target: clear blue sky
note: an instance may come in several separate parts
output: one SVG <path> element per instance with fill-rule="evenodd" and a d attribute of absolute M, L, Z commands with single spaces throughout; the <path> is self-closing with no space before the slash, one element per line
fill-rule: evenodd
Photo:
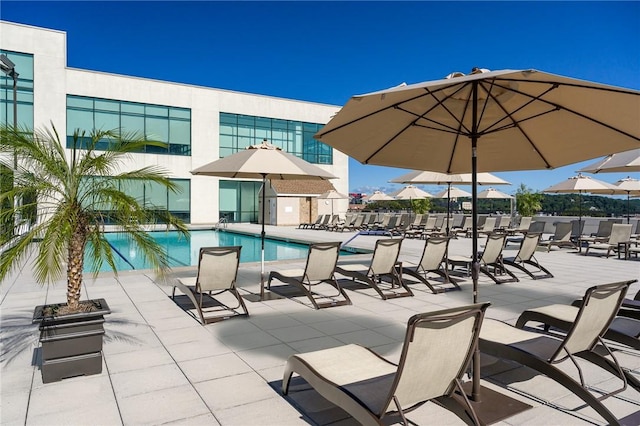
<path fill-rule="evenodd" d="M 11 1 L 3 0 L 0 11 L 3 20 L 67 31 L 68 66 L 73 67 L 337 105 L 344 105 L 350 96 L 393 86 L 402 82 L 413 83 L 441 78 L 453 71 L 469 72 L 474 66 L 491 69 L 533 69 L 640 90 L 640 2 L 353 2 L 185 2 Z M 378 189 L 389 191 L 401 187 L 387 182 L 409 170 L 363 165 L 350 160 L 350 191 L 369 192 Z M 590 161 L 549 171 L 495 173 L 514 185 L 500 189 L 511 194 L 521 182 L 538 191 L 573 175 Z M 603 174 L 594 177 L 612 183 L 625 176 L 618 174 Z M 421 186 L 432 193 L 442 188 Z"/>

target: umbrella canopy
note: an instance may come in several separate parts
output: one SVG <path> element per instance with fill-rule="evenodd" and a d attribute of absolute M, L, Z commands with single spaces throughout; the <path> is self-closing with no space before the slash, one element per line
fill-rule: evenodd
<path fill-rule="evenodd" d="M 432 198 L 433 195 L 419 188 L 412 185 L 407 185 L 399 190 L 394 192 L 390 194 L 393 198 L 403 200 L 421 199 L 428 198 Z"/>
<path fill-rule="evenodd" d="M 393 201 L 396 199 L 386 194 L 381 191 L 374 191 L 374 192 L 371 196 L 367 198 L 369 202 L 374 201 Z"/>
<path fill-rule="evenodd" d="M 436 184 L 434 185 L 454 184 L 472 184 L 472 175 L 469 173 L 451 174 L 436 172 L 415 170 L 408 173 L 388 181 L 393 183 Z M 483 173 L 478 173 L 477 176 L 478 184 L 483 185 L 510 185 L 510 183 L 490 173 L 485 172 Z"/>
<path fill-rule="evenodd" d="M 444 79 L 403 86 L 354 97 L 316 134 L 316 138 L 363 163 L 448 173 L 472 173 L 472 259 L 473 301 L 477 303 L 478 261 L 477 204 L 477 173 L 483 171 L 533 170 L 554 168 L 617 152 L 640 148 L 640 122 L 637 118 L 640 107 L 640 91 L 615 87 L 532 70 L 506 70 L 492 72 L 474 67 L 470 75 L 455 72 Z M 479 400 L 479 354 L 474 357 L 473 400 Z"/>
<path fill-rule="evenodd" d="M 587 166 L 579 170 L 579 172 L 596 173 L 619 172 L 623 173 L 640 171 L 640 149 L 636 149 L 632 150 L 609 155 L 603 159 Z"/>
<path fill-rule="evenodd" d="M 510 199 L 514 198 L 513 196 L 509 195 L 498 190 L 494 188 L 491 187 L 487 189 L 482 191 L 477 194 L 477 198 L 482 199 Z"/>
<path fill-rule="evenodd" d="M 447 189 L 441 191 L 434 195 L 435 198 L 450 198 L 452 199 L 466 197 L 471 197 L 472 194 L 457 187 L 452 186 Z"/>
<path fill-rule="evenodd" d="M 264 299 L 264 253 L 265 231 L 265 207 L 266 179 L 274 180 L 291 179 L 318 179 L 325 180 L 337 178 L 330 173 L 291 154 L 284 152 L 278 147 L 271 144 L 265 139 L 260 145 L 252 145 L 243 150 L 221 159 L 211 162 L 190 172 L 194 175 L 202 175 L 232 178 L 259 179 L 263 180 L 262 195 L 261 264 L 261 290 L 260 299 Z"/>
<path fill-rule="evenodd" d="M 321 199 L 331 199 L 331 213 L 333 217 L 333 200 L 336 199 L 347 199 L 350 197 L 335 190 L 330 190 L 326 192 L 321 194 L 316 198 Z"/>
<path fill-rule="evenodd" d="M 627 223 L 630 223 L 630 198 L 640 196 L 640 180 L 629 177 L 622 179 L 613 184 L 614 189 L 598 190 L 592 191 L 592 193 L 600 194 L 615 195 L 620 195 L 627 194 Z"/>
<path fill-rule="evenodd" d="M 548 193 L 579 193 L 579 220 L 582 221 L 582 193 L 588 193 L 596 191 L 604 191 L 602 190 L 613 191 L 616 189 L 613 185 L 581 174 L 577 174 L 579 175 L 571 177 L 566 180 L 545 189 L 542 191 Z"/>

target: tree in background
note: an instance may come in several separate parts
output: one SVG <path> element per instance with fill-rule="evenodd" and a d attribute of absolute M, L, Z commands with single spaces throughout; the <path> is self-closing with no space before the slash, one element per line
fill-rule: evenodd
<path fill-rule="evenodd" d="M 418 214 L 423 214 L 431 210 L 431 200 L 427 198 L 423 198 L 425 199 L 419 199 L 411 200 L 411 207 L 414 212 Z"/>
<path fill-rule="evenodd" d="M 516 192 L 516 208 L 521 216 L 532 216 L 538 211 L 542 210 L 542 204 L 543 194 L 534 191 L 523 183 L 522 183 Z"/>

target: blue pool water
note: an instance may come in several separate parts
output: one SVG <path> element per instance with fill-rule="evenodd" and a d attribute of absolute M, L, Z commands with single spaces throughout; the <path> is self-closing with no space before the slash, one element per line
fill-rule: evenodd
<path fill-rule="evenodd" d="M 166 249 L 170 259 L 172 267 L 198 265 L 198 255 L 200 247 L 217 246 L 242 246 L 240 262 L 260 262 L 261 243 L 259 237 L 229 232 L 217 232 L 209 230 L 197 230 L 190 233 L 190 237 L 186 239 L 174 231 L 161 231 L 148 233 Z M 149 269 L 149 265 L 145 264 L 143 257 L 139 254 L 136 246 L 129 242 L 123 234 L 117 233 L 109 233 L 107 239 L 122 257 L 114 253 L 117 269 L 121 271 L 136 269 Z M 296 259 L 306 258 L 308 251 L 308 245 L 269 239 L 265 239 L 265 261 Z M 100 270 L 105 271 L 111 270 L 105 262 Z"/>

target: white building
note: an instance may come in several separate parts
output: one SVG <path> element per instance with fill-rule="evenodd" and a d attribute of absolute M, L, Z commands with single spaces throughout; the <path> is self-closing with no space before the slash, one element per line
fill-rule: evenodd
<path fill-rule="evenodd" d="M 131 168 L 157 164 L 166 169 L 183 190 L 179 196 L 156 190 L 150 185 L 141 183 L 138 195 L 170 210 L 192 225 L 217 223 L 222 216 L 237 222 L 256 222 L 259 215 L 258 198 L 261 182 L 236 180 L 190 175 L 191 170 L 266 139 L 285 150 L 321 167 L 339 178 L 330 182 L 339 192 L 348 193 L 348 157 L 313 139 L 312 135 L 336 113 L 339 107 L 335 106 L 127 76 L 70 68 L 66 64 L 66 32 L 0 21 L 0 51 L 16 64 L 15 69 L 18 73 L 18 123 L 33 128 L 42 128 L 53 124 L 60 135 L 72 136 L 75 129 L 90 131 L 95 128 L 139 131 L 169 144 L 167 150 L 134 154 Z M 305 186 L 305 193 L 270 200 L 271 213 L 266 223 L 287 225 L 315 220 L 317 214 L 346 211 L 349 200 L 336 200 L 331 206 L 314 198 L 327 187 L 314 191 Z M 13 103 L 12 80 L 3 72 L 0 76 L 0 122 L 13 122 Z M 267 195 L 278 194 L 268 187 Z"/>

